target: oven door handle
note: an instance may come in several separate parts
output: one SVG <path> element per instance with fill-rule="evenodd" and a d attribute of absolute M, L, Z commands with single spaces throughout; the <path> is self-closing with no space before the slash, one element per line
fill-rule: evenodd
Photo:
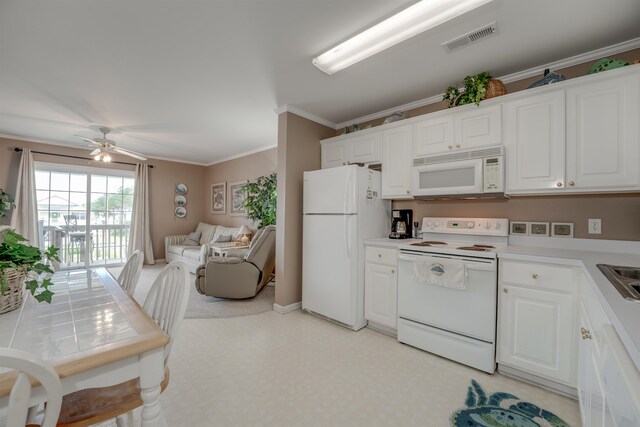
<path fill-rule="evenodd" d="M 459 262 L 464 264 L 467 270 L 494 271 L 496 268 L 496 260 L 475 261 L 453 257 L 444 256 L 422 255 L 413 255 L 405 254 L 401 253 L 398 257 L 399 260 L 412 262 L 418 259 L 428 259 L 432 260 L 436 262 L 440 259 L 445 259 L 449 261 Z"/>

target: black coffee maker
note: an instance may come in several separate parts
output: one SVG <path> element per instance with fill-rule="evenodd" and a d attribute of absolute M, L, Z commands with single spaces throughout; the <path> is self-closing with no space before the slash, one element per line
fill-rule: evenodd
<path fill-rule="evenodd" d="M 400 239 L 411 238 L 412 236 L 411 230 L 412 230 L 412 209 L 402 209 L 400 210 L 392 210 L 392 221 L 391 232 L 388 238 L 395 239 Z"/>

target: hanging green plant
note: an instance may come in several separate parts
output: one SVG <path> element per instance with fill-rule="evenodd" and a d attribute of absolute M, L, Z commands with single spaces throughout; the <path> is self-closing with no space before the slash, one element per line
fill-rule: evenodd
<path fill-rule="evenodd" d="M 456 106 L 474 103 L 477 105 L 484 99 L 491 76 L 488 72 L 482 72 L 474 76 L 466 76 L 463 82 L 464 86 L 464 90 L 461 92 L 457 86 L 449 86 L 443 96 L 443 100 L 449 102 L 449 108 Z"/>
<path fill-rule="evenodd" d="M 10 210 L 15 207 L 14 201 L 13 197 L 9 194 L 5 192 L 4 192 L 2 188 L 0 188 L 0 218 L 4 218 L 6 216 L 6 212 Z"/>
<path fill-rule="evenodd" d="M 246 196 L 244 204 L 247 213 L 246 217 L 254 222 L 258 227 L 262 228 L 269 225 L 275 225 L 276 221 L 277 180 L 277 174 L 274 172 L 267 176 L 262 176 L 258 178 L 253 182 L 249 182 L 242 187 L 242 190 L 246 192 Z"/>

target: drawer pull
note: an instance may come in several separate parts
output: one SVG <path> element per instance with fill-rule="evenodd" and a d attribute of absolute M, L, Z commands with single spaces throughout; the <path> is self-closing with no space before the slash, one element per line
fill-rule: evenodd
<path fill-rule="evenodd" d="M 504 293 L 508 293 L 508 288 L 504 288 L 503 291 Z"/>
<path fill-rule="evenodd" d="M 378 256 L 378 258 L 382 258 L 382 254 L 379 253 Z"/>
<path fill-rule="evenodd" d="M 562 187 L 563 186 L 562 182 L 557 182 L 556 185 L 558 187 Z"/>
<path fill-rule="evenodd" d="M 532 275 L 533 280 L 534 279 L 538 279 L 538 274 L 534 273 Z"/>
<path fill-rule="evenodd" d="M 393 268 L 391 271 L 392 274 L 396 272 L 395 271 Z"/>
<path fill-rule="evenodd" d="M 580 330 L 582 337 L 583 340 L 592 339 L 591 332 L 583 327 L 582 326 Z"/>

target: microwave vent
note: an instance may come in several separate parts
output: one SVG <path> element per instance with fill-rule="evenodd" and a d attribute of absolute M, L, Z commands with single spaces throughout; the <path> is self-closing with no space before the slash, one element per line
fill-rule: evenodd
<path fill-rule="evenodd" d="M 414 159 L 413 166 L 418 166 L 448 162 L 467 160 L 503 155 L 504 155 L 504 146 L 497 146 L 488 148 L 466 151 L 462 151 Z"/>
<path fill-rule="evenodd" d="M 441 45 L 448 54 L 456 50 L 470 45 L 491 36 L 498 34 L 498 27 L 496 21 L 465 34 L 443 43 Z"/>

